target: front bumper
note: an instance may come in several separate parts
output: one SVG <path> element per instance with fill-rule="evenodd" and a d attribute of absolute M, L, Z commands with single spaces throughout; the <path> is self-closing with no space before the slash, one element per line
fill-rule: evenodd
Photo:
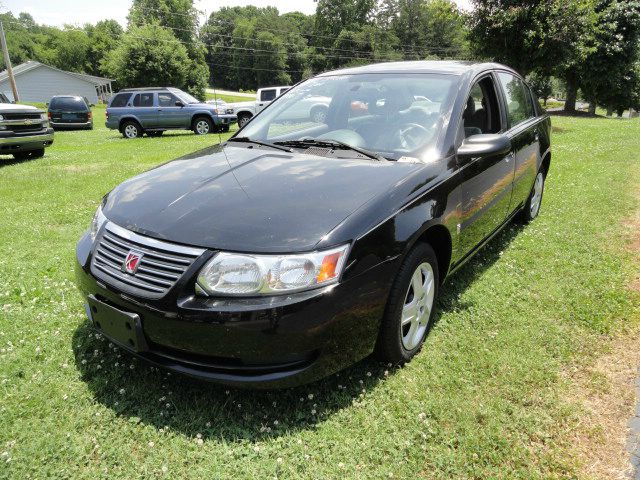
<path fill-rule="evenodd" d="M 236 115 L 228 114 L 219 114 L 221 115 L 217 115 L 217 120 L 215 121 L 216 125 L 231 125 L 237 122 L 237 117 Z"/>
<path fill-rule="evenodd" d="M 40 132 L 19 133 L 8 131 L 0 132 L 0 153 L 13 153 L 34 150 L 44 148 L 49 146 L 53 143 L 54 137 L 54 130 L 51 128 L 47 128 Z"/>
<path fill-rule="evenodd" d="M 155 300 L 138 298 L 120 291 L 95 278 L 90 271 L 93 244 L 86 234 L 79 242 L 77 248 L 76 276 L 78 285 L 87 300 L 87 317 L 99 330 L 92 307 L 115 309 L 127 317 L 140 319 L 130 325 L 134 342 L 115 341 L 132 353 L 154 364 L 182 374 L 224 384 L 257 388 L 282 388 L 295 386 L 319 379 L 346 367 L 369 355 L 374 348 L 390 285 L 396 267 L 395 262 L 383 263 L 343 283 L 322 289 L 290 295 L 248 299 L 234 298 L 207 298 L 194 296 L 193 279 L 208 257 L 196 261 L 179 282 L 162 298 Z"/>

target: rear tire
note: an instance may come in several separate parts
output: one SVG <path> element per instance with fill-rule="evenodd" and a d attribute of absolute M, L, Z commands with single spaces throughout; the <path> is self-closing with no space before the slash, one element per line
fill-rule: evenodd
<path fill-rule="evenodd" d="M 438 293 L 439 281 L 439 275 L 437 258 L 430 244 L 420 243 L 411 250 L 404 260 L 393 283 L 380 329 L 375 354 L 378 359 L 387 363 L 400 364 L 408 362 L 419 352 L 432 325 Z"/>
<path fill-rule="evenodd" d="M 128 120 L 122 123 L 121 130 L 122 134 L 124 138 L 130 139 L 142 137 L 143 133 L 144 133 L 142 128 L 136 121 Z"/>
<path fill-rule="evenodd" d="M 541 206 L 546 178 L 544 173 L 541 169 L 535 178 L 533 187 L 529 196 L 523 208 L 518 217 L 519 217 L 520 222 L 526 224 L 532 221 L 538 216 Z"/>

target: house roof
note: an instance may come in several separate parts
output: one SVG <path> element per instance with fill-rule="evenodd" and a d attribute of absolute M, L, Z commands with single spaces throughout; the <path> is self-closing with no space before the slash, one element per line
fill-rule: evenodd
<path fill-rule="evenodd" d="M 112 79 L 73 72 L 66 71 L 35 61 L 28 61 L 13 67 L 14 76 L 17 77 L 22 74 L 39 67 L 43 67 L 63 73 L 83 80 L 96 86 L 106 85 L 112 82 Z M 0 73 L 0 83 L 8 79 L 8 72 L 5 70 Z"/>

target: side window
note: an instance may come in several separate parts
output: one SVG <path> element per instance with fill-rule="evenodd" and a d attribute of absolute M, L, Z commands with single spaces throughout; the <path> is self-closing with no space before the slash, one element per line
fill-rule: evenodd
<path fill-rule="evenodd" d="M 260 101 L 271 101 L 275 99 L 276 97 L 276 89 L 265 89 L 267 90 L 262 90 L 260 98 Z"/>
<path fill-rule="evenodd" d="M 501 131 L 501 123 L 500 114 L 494 82 L 490 76 L 486 76 L 472 86 L 462 117 L 462 125 L 464 129 L 464 138 L 477 134 L 498 133 Z"/>
<path fill-rule="evenodd" d="M 118 93 L 113 99 L 110 105 L 110 107 L 125 107 L 131 95 L 130 93 Z"/>
<path fill-rule="evenodd" d="M 161 92 L 163 93 L 158 93 L 158 102 L 159 106 L 164 107 L 176 106 L 175 105 L 176 101 L 178 101 L 178 98 L 174 95 L 170 93 L 166 92 Z"/>
<path fill-rule="evenodd" d="M 133 107 L 153 107 L 153 93 L 143 93 L 141 94 L 136 94 L 133 101 Z"/>
<path fill-rule="evenodd" d="M 286 88 L 282 88 L 280 91 L 280 95 L 284 94 L 285 92 L 289 90 L 289 89 L 287 86 Z"/>
<path fill-rule="evenodd" d="M 527 117 L 530 118 L 537 116 L 535 105 L 537 101 L 531 90 L 527 84 L 523 84 L 525 89 L 525 96 L 528 100 L 527 105 Z"/>
<path fill-rule="evenodd" d="M 532 109 L 531 96 L 526 94 L 523 82 L 518 78 L 510 74 L 503 72 L 499 72 L 498 77 L 504 93 L 505 97 L 508 118 L 511 128 L 523 122 L 532 116 Z"/>

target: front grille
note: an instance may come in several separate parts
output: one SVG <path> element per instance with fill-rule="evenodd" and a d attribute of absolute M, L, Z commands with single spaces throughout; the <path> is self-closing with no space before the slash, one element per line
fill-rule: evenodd
<path fill-rule="evenodd" d="M 182 246 L 139 235 L 109 222 L 104 228 L 92 260 L 91 269 L 93 275 L 107 283 L 129 293 L 149 298 L 159 298 L 165 295 L 175 284 L 192 264 L 205 250 Z M 126 257 L 131 250 L 143 254 L 138 264 L 137 270 L 134 274 L 126 273 L 123 267 Z"/>
<path fill-rule="evenodd" d="M 36 123 L 38 124 L 24 125 L 12 125 L 8 126 L 8 129 L 15 132 L 32 132 L 42 130 L 42 127 L 43 128 L 41 123 Z"/>
<path fill-rule="evenodd" d="M 41 118 L 41 114 L 39 113 L 2 113 L 2 117 L 3 116 L 5 120 L 23 120 L 27 119 L 34 120 L 32 119 L 40 120 Z"/>
<path fill-rule="evenodd" d="M 226 114 L 233 114 L 234 110 L 233 112 L 233 109 L 226 109 Z"/>

